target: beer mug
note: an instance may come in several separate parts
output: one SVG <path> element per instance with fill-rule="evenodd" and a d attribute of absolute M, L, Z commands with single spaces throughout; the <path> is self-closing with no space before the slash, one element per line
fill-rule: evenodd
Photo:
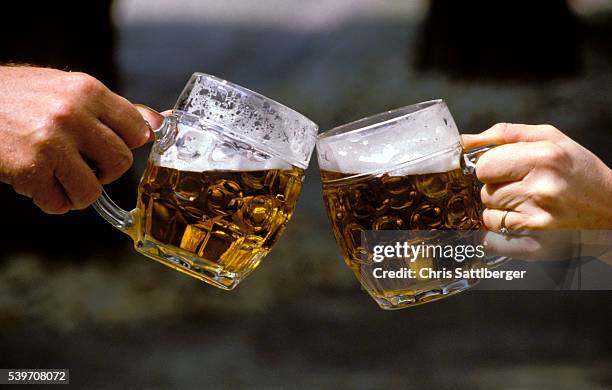
<path fill-rule="evenodd" d="M 380 280 L 372 275 L 376 267 L 398 269 L 400 265 L 417 272 L 426 267 L 436 270 L 452 270 L 459 266 L 466 268 L 499 264 L 506 259 L 498 257 L 489 257 L 482 261 L 446 262 L 431 256 L 423 256 L 412 261 L 401 260 L 389 263 L 373 263 L 362 241 L 368 232 L 395 231 L 411 231 L 412 242 L 424 243 L 442 237 L 435 232 L 477 230 L 482 228 L 482 206 L 474 166 L 477 157 L 492 146 L 475 149 L 469 153 L 462 150 L 458 130 L 446 105 L 442 100 L 434 100 L 396 109 L 334 128 L 319 135 L 316 145 L 323 186 L 324 202 L 334 235 L 346 262 L 366 290 L 383 309 L 397 309 L 435 300 L 469 288 L 479 280 L 472 278 L 440 277 L 434 276 L 395 280 Z M 456 237 L 459 233 L 447 232 L 445 239 Z"/>
<path fill-rule="evenodd" d="M 304 174 L 314 147 L 317 125 L 294 110 L 250 90 L 206 74 L 194 73 L 185 87 L 172 111 L 159 129 L 154 130 L 155 141 L 138 188 L 137 207 L 130 212 L 120 209 L 105 192 L 94 204 L 94 208 L 111 224 L 131 237 L 137 251 L 163 264 L 222 289 L 231 290 L 256 268 L 280 237 L 293 212 L 300 193 Z"/>

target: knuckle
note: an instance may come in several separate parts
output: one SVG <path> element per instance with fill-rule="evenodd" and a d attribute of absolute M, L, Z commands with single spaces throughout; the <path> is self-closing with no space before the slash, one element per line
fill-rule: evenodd
<path fill-rule="evenodd" d="M 53 140 L 57 139 L 57 134 L 52 126 L 45 126 L 32 133 L 30 137 L 30 145 L 35 152 L 38 152 L 42 150 L 46 150 L 51 145 Z"/>
<path fill-rule="evenodd" d="M 486 203 L 486 201 L 488 198 L 488 191 L 485 184 L 480 190 L 480 198 L 483 203 Z"/>
<path fill-rule="evenodd" d="M 485 208 L 482 213 L 482 217 L 485 227 L 489 229 L 489 230 L 493 230 L 496 228 L 492 219 L 491 215 L 491 211 L 489 208 Z"/>
<path fill-rule="evenodd" d="M 480 193 L 480 198 L 482 203 L 487 206 L 490 206 L 491 204 L 492 195 L 491 190 L 489 185 L 486 184 L 481 188 Z"/>
<path fill-rule="evenodd" d="M 536 187 L 530 194 L 530 197 L 537 205 L 549 208 L 554 206 L 559 203 L 562 198 L 567 190 L 567 186 L 563 183 L 559 182 L 543 182 Z"/>
<path fill-rule="evenodd" d="M 99 198 L 99 197 L 102 193 L 102 189 L 100 185 L 96 185 L 86 193 L 83 199 L 88 205 L 92 203 Z"/>
<path fill-rule="evenodd" d="M 540 164 L 551 167 L 556 167 L 565 160 L 566 156 L 564 149 L 550 141 L 543 141 L 542 144 L 535 148 L 533 156 L 537 159 Z"/>
<path fill-rule="evenodd" d="M 126 172 L 132 165 L 133 163 L 133 156 L 131 152 L 126 152 L 128 153 L 123 153 L 118 157 L 113 166 L 114 169 L 122 173 Z"/>
<path fill-rule="evenodd" d="M 83 73 L 76 72 L 68 75 L 64 81 L 64 91 L 57 101 L 55 107 L 50 114 L 50 119 L 53 123 L 62 124 L 68 123 L 75 120 L 83 111 L 84 98 L 96 97 L 104 88 L 103 84 L 96 79 Z"/>
<path fill-rule="evenodd" d="M 48 206 L 45 210 L 43 207 L 43 211 L 44 211 L 48 214 L 64 214 L 71 210 L 69 203 L 64 203 L 60 205 Z"/>
<path fill-rule="evenodd" d="M 45 126 L 30 134 L 28 140 L 32 156 L 30 160 L 30 165 L 50 165 L 67 152 L 70 147 L 70 143 L 65 135 L 64 135 L 53 126 Z"/>
<path fill-rule="evenodd" d="M 133 162 L 133 154 L 128 150 L 121 153 L 115 158 L 113 162 L 106 165 L 106 168 L 102 171 L 103 182 L 107 182 L 115 179 L 119 177 L 127 171 L 132 166 Z"/>
<path fill-rule="evenodd" d="M 24 196 L 32 197 L 33 195 L 35 184 L 41 177 L 44 177 L 49 168 L 49 164 L 38 154 L 37 154 L 30 158 L 24 158 L 21 162 L 19 166 L 15 167 L 13 175 L 12 184 L 16 192 Z"/>
<path fill-rule="evenodd" d="M 75 209 L 83 209 L 87 207 L 96 201 L 102 193 L 102 189 L 99 185 L 85 192 L 77 201 L 73 201 L 73 205 Z"/>
<path fill-rule="evenodd" d="M 537 205 L 542 206 L 549 206 L 555 204 L 562 194 L 562 189 L 559 185 L 555 185 L 539 184 L 536 189 L 531 192 L 531 198 Z"/>
<path fill-rule="evenodd" d="M 70 74 L 70 89 L 79 97 L 86 95 L 96 94 L 102 91 L 103 87 L 102 83 L 95 78 L 84 73 L 77 72 Z"/>
<path fill-rule="evenodd" d="M 545 230 L 554 227 L 554 223 L 555 221 L 554 217 L 550 214 L 545 212 L 543 212 L 529 218 L 529 221 L 526 226 L 530 229 L 539 230 Z"/>
<path fill-rule="evenodd" d="M 491 168 L 495 165 L 491 158 L 485 152 L 478 160 L 476 164 L 476 175 L 479 180 L 485 182 L 490 178 L 491 174 Z"/>
<path fill-rule="evenodd" d="M 497 124 L 496 125 L 496 126 L 499 132 L 503 135 L 507 135 L 508 132 L 511 131 L 512 127 L 512 124 L 507 122 L 502 122 Z"/>
<path fill-rule="evenodd" d="M 31 198 L 33 194 L 33 190 L 29 184 L 29 181 L 26 179 L 24 179 L 24 176 L 27 177 L 27 175 L 19 174 L 14 179 L 13 187 L 16 193 Z"/>
<path fill-rule="evenodd" d="M 521 133 L 522 127 L 508 122 L 503 122 L 498 124 L 498 130 L 502 138 L 505 142 L 510 143 L 517 139 L 520 133 Z"/>
<path fill-rule="evenodd" d="M 555 136 L 561 133 L 560 132 L 556 127 L 555 127 L 549 124 L 543 124 L 538 126 L 543 130 L 543 132 L 551 136 Z"/>
<path fill-rule="evenodd" d="M 79 115 L 80 111 L 79 103 L 78 99 L 74 98 L 70 96 L 65 96 L 61 98 L 56 106 L 50 114 L 50 118 L 51 125 L 56 125 L 54 124 L 62 125 L 66 124 L 72 121 Z"/>
<path fill-rule="evenodd" d="M 71 210 L 71 204 L 65 199 L 59 199 L 53 198 L 50 199 L 35 200 L 35 204 L 44 212 L 48 214 L 63 214 Z"/>

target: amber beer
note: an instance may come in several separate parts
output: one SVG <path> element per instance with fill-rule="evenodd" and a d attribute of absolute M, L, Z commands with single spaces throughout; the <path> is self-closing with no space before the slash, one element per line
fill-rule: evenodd
<path fill-rule="evenodd" d="M 460 263 L 433 257 L 422 257 L 414 261 L 403 259 L 388 259 L 379 264 L 373 264 L 361 243 L 363 231 L 403 230 L 466 230 L 479 229 L 482 224 L 480 217 L 481 211 L 481 202 L 473 197 L 477 183 L 473 176 L 464 174 L 461 169 L 455 169 L 447 172 L 393 176 L 388 174 L 360 176 L 355 174 L 341 173 L 322 170 L 324 201 L 334 234 L 345 261 L 371 295 L 383 306 L 388 301 L 393 303 L 393 298 L 406 296 L 417 297 L 442 281 L 438 278 L 426 278 L 390 280 L 374 278 L 372 274 L 374 267 L 381 267 L 386 270 L 396 270 L 405 267 L 418 271 L 424 267 L 434 270 L 452 270 L 457 267 L 468 269 L 474 265 L 474 259 Z M 407 239 L 417 243 L 424 242 L 418 235 L 412 232 Z M 427 245 L 441 243 L 428 235 L 424 240 Z M 428 297 L 422 297 L 418 303 L 426 302 Z M 441 296 L 437 294 L 431 294 L 432 300 Z"/>
<path fill-rule="evenodd" d="M 158 244 L 142 249 L 152 251 L 155 258 L 161 248 L 165 248 L 187 260 L 177 264 L 180 271 L 193 270 L 195 275 L 210 273 L 229 276 L 226 281 L 221 276 L 214 279 L 222 286 L 230 288 L 256 268 L 261 260 L 270 250 L 281 234 L 292 214 L 302 186 L 303 170 L 298 168 L 244 171 L 215 170 L 200 172 L 183 171 L 156 165 L 149 160 L 140 183 L 137 206 L 139 218 L 138 242 L 152 242 Z"/>
<path fill-rule="evenodd" d="M 318 129 L 317 125 L 301 114 L 256 92 L 211 75 L 196 72 L 190 77 L 172 110 L 157 129 L 151 129 L 155 138 L 144 174 L 139 184 L 137 206 L 133 211 L 122 210 L 105 192 L 92 206 L 106 221 L 132 238 L 137 251 L 167 266 L 219 288 L 231 290 L 255 269 L 279 238 L 293 211 L 301 189 L 304 170 L 308 167 Z"/>

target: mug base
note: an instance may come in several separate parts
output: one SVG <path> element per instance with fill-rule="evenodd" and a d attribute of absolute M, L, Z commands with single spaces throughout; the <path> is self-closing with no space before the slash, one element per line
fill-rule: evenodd
<path fill-rule="evenodd" d="M 480 280 L 476 279 L 462 279 L 453 281 L 443 286 L 430 289 L 423 289 L 416 293 L 407 293 L 386 297 L 375 296 L 370 294 L 382 310 L 395 310 L 412 307 L 442 299 L 456 294 L 466 290 L 477 284 Z"/>
<path fill-rule="evenodd" d="M 206 283 L 224 290 L 233 290 L 249 272 L 238 273 L 226 271 L 219 265 L 195 256 L 191 256 L 178 248 L 171 247 L 148 240 L 135 242 L 135 247 L 138 252 L 156 261 L 185 274 L 200 280 Z"/>

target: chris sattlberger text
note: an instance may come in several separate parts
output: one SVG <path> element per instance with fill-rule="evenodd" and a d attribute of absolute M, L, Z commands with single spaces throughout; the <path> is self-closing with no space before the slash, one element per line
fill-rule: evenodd
<path fill-rule="evenodd" d="M 441 279 L 462 278 L 469 279 L 473 278 L 484 279 L 503 279 L 509 281 L 516 279 L 524 279 L 526 272 L 525 270 L 491 270 L 487 268 L 465 269 L 459 268 L 451 269 L 441 268 L 443 269 L 421 268 L 417 270 L 404 267 L 396 270 L 386 270 L 379 267 L 373 269 L 372 273 L 375 279 Z"/>

